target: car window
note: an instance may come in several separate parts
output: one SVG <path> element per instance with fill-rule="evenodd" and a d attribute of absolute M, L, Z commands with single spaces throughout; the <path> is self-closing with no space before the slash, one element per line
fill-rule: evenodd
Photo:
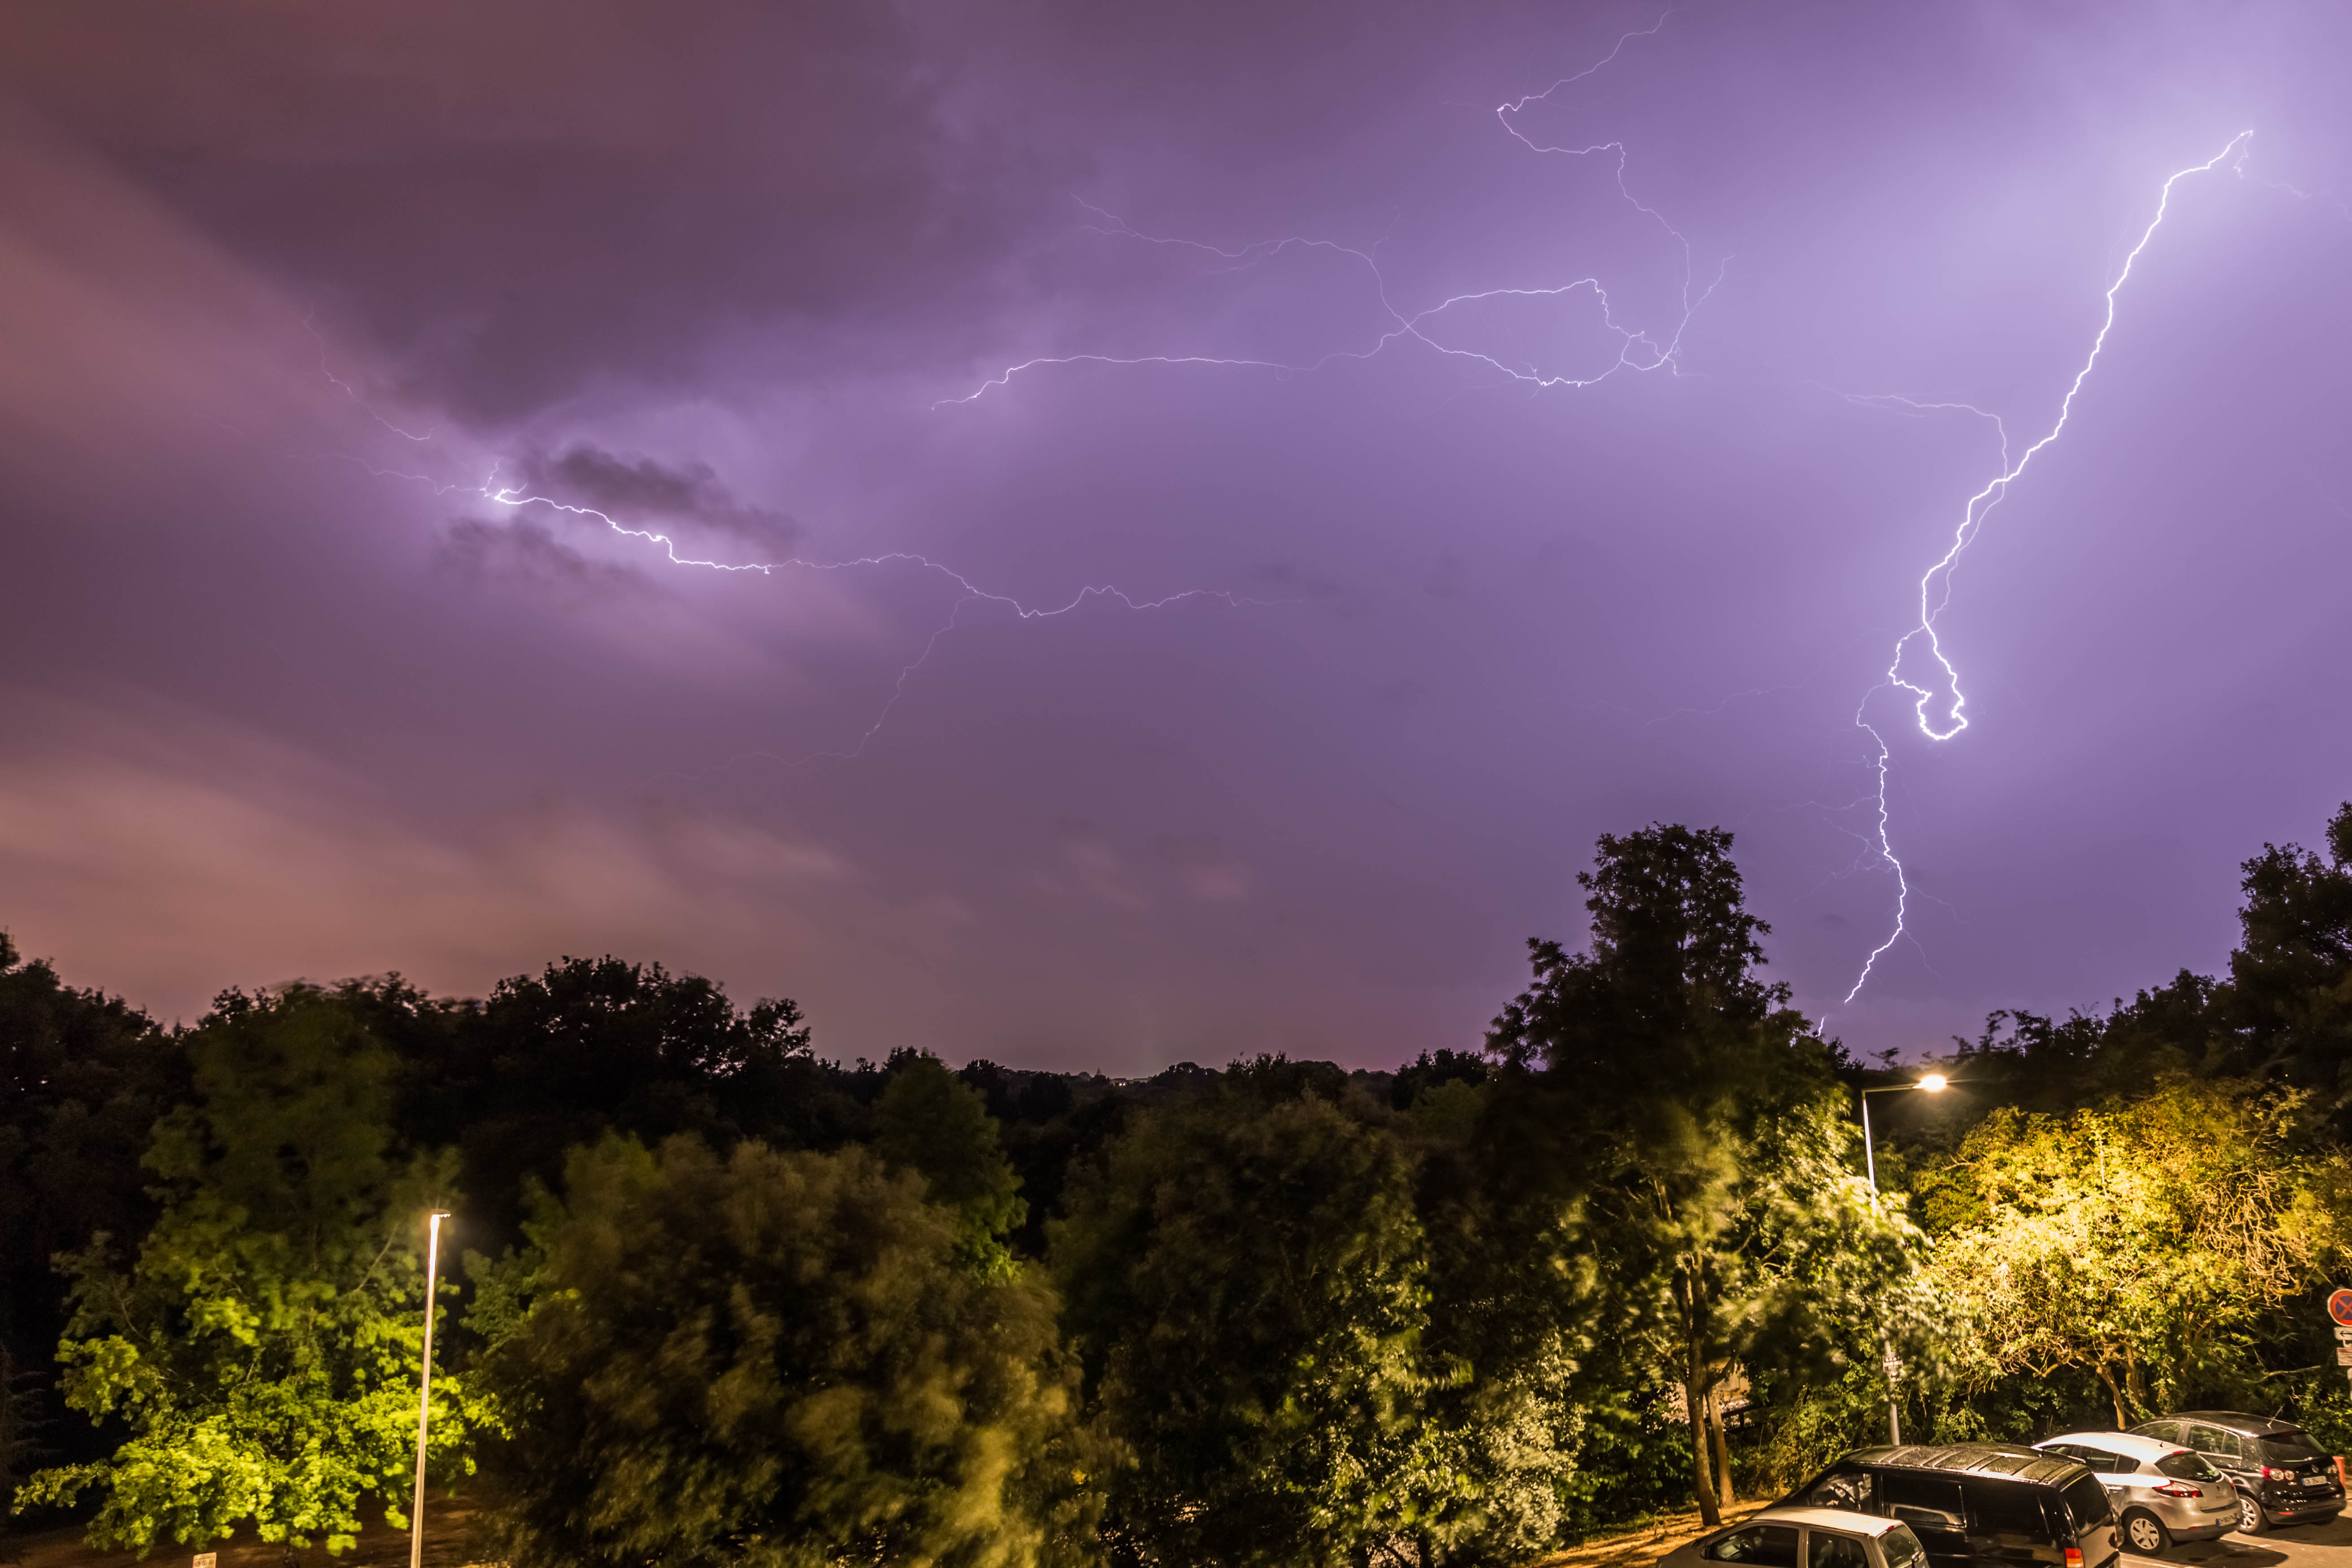
<path fill-rule="evenodd" d="M 1925 1548 L 1907 1525 L 1899 1523 L 1878 1537 L 1880 1548 L 1888 1568 L 1928 1568 Z"/>
<path fill-rule="evenodd" d="M 2192 1451 L 2182 1450 L 2162 1456 L 2156 1462 L 2156 1469 L 2163 1475 L 2179 1479 L 2210 1481 L 2222 1479 L 2221 1474 L 2206 1458 Z"/>
<path fill-rule="evenodd" d="M 2109 1522 L 2113 1517 L 2112 1503 L 2105 1489 L 2095 1476 L 2084 1476 L 2068 1484 L 2061 1490 L 2077 1531 L 2091 1526 Z"/>
<path fill-rule="evenodd" d="M 1872 1568 L 1863 1541 L 1858 1538 L 1815 1530 L 1808 1530 L 1808 1568 Z"/>
<path fill-rule="evenodd" d="M 2017 1543 L 2053 1544 L 2041 1503 L 2042 1489 L 2021 1483 L 1972 1478 L 1965 1484 L 1970 1512 L 1970 1532 L 1975 1535 L 2001 1537 Z M 2096 1481 L 2082 1478 L 2095 1488 Z"/>
<path fill-rule="evenodd" d="M 2273 1465 L 2291 1465 L 2327 1458 L 2305 1433 L 2299 1430 L 2288 1430 L 2266 1435 L 2259 1439 L 2262 1460 Z"/>
<path fill-rule="evenodd" d="M 1795 1526 L 1752 1525 L 1726 1533 L 1708 1544 L 1700 1555 L 1710 1561 L 1754 1564 L 1760 1568 L 1798 1568 L 1798 1531 Z"/>
<path fill-rule="evenodd" d="M 1965 1529 L 1961 1485 L 1956 1480 L 1891 1468 L 1878 1475 L 1882 1506 L 1878 1510 L 1916 1527 L 1951 1531 Z"/>
<path fill-rule="evenodd" d="M 1822 1475 L 1796 1500 L 1805 1505 L 1873 1513 L 1884 1511 L 1874 1505 L 1873 1478 L 1868 1472 L 1856 1468 L 1838 1468 Z"/>
<path fill-rule="evenodd" d="M 2159 1420 L 2145 1423 L 2131 1429 L 2135 1434 L 2153 1437 L 2165 1442 L 2179 1443 L 2182 1441 L 2180 1422 L 2169 1420 Z"/>
<path fill-rule="evenodd" d="M 2068 1458 L 2079 1460 L 2084 1451 L 2080 1445 L 2069 1443 L 2046 1443 L 2037 1446 L 2039 1451 Z"/>
<path fill-rule="evenodd" d="M 2077 1446 L 2073 1456 L 2096 1473 L 2127 1473 L 2136 1468 L 2134 1462 L 2121 1456 L 2101 1449 Z"/>
<path fill-rule="evenodd" d="M 2223 1464 L 2242 1463 L 2244 1457 L 2239 1434 L 2202 1424 L 2193 1423 L 2187 1426 L 2187 1442 L 2189 1446 Z"/>

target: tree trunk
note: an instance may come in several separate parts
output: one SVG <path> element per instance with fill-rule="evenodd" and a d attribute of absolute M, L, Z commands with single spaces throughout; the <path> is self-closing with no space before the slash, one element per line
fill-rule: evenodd
<path fill-rule="evenodd" d="M 1706 1417 L 1712 1394 L 1695 1367 L 1685 1385 L 1686 1413 L 1689 1424 L 1695 1468 L 1696 1491 L 1704 1527 L 1710 1530 L 1719 1525 L 1723 1517 L 1711 1467 L 1710 1424 Z"/>
<path fill-rule="evenodd" d="M 2124 1395 L 2107 1364 L 2103 1361 L 2096 1366 L 2096 1373 L 2109 1394 L 2115 1415 L 2115 1431 L 2125 1431 L 2131 1424 L 2126 1413 Z"/>
<path fill-rule="evenodd" d="M 1718 1495 L 1722 1507 L 1728 1510 L 1736 1501 L 1727 1446 L 1727 1436 L 1721 1408 L 1721 1393 L 1719 1388 L 1709 1391 L 1708 1413 Z"/>

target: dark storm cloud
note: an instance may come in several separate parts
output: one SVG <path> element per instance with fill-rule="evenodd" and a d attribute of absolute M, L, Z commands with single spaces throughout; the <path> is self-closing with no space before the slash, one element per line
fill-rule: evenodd
<path fill-rule="evenodd" d="M 675 381 L 705 365 L 721 330 L 889 312 L 943 320 L 970 311 L 1033 182 L 1011 153 L 957 135 L 940 119 L 953 64 L 927 54 L 892 7 L 851 0 L 762 6 L 691 0 L 603 5 L 452 0 L 359 9 L 276 0 L 222 5 L 104 6 L 40 0 L 12 8 L 0 53 L 0 91 L 19 95 L 118 159 L 241 251 L 308 287 L 330 309 L 394 349 L 412 386 L 461 412 L 491 421 L 520 416 L 603 379 Z"/>
<path fill-rule="evenodd" d="M 756 547 L 772 555 L 783 553 L 801 532 L 795 521 L 784 514 L 750 505 L 736 496 L 708 463 L 665 464 L 648 458 L 629 458 L 584 442 L 566 448 L 560 456 L 534 458 L 524 468 L 524 484 L 532 492 L 566 504 L 594 509 L 627 527 L 683 525 L 689 533 L 709 533 L 733 543 Z"/>

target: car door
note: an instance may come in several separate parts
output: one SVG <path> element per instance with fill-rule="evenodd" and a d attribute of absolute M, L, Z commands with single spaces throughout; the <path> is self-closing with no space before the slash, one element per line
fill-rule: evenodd
<path fill-rule="evenodd" d="M 1947 1477 L 1890 1468 L 1876 1473 L 1879 1496 L 1878 1512 L 1908 1524 L 1927 1552 L 1931 1568 L 1971 1568 L 1972 1553 L 1968 1537 L 1966 1506 L 1959 1481 Z"/>
<path fill-rule="evenodd" d="M 1805 1568 L 1874 1568 L 1865 1542 L 1860 1536 L 1810 1527 L 1806 1531 Z"/>
<path fill-rule="evenodd" d="M 1763 1523 L 1749 1525 L 1728 1531 L 1709 1543 L 1701 1551 L 1702 1559 L 1713 1563 L 1743 1564 L 1748 1568 L 1799 1568 L 1800 1531 L 1794 1525 Z"/>
<path fill-rule="evenodd" d="M 2056 1563 L 2062 1556 L 2043 1508 L 2044 1489 L 2029 1483 L 2000 1478 L 1970 1476 L 1964 1484 L 1968 1510 L 1968 1542 L 1976 1568 L 2029 1568 L 2035 1563 Z"/>
<path fill-rule="evenodd" d="M 2136 1484 L 2133 1478 L 2141 1472 L 2138 1460 L 2084 1445 L 2070 1445 L 2072 1457 L 2094 1472 L 2120 1513 Z"/>
<path fill-rule="evenodd" d="M 2237 1433 L 2202 1422 L 2184 1422 L 2182 1443 L 2200 1454 L 2231 1479 L 2243 1496 L 2261 1497 L 2260 1478 L 2249 1465 L 2243 1439 Z"/>

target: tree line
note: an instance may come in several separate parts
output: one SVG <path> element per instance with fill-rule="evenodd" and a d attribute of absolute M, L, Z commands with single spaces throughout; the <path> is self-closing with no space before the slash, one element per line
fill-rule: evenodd
<path fill-rule="evenodd" d="M 1923 1069 L 1853 1059 L 1762 977 L 1768 928 L 1748 910 L 1728 833 L 1662 825 L 1598 842 L 1585 942 L 1532 942 L 1530 978 L 1475 1049 L 1433 1048 L 1391 1073 L 1265 1056 L 1128 1082 L 897 1053 L 881 1062 L 827 1060 L 793 1002 L 737 1005 L 709 981 L 613 959 L 566 959 L 474 1000 L 432 996 L 395 976 L 223 995 L 194 1026 L 169 1029 L 0 945 L 0 1479 L 22 1521 L 79 1519 L 95 1544 L 204 1543 L 237 1534 L 334 1552 L 373 1520 L 405 1524 L 425 1303 L 424 1215 L 453 1210 L 457 1261 L 440 1279 L 430 1476 L 477 1499 L 487 1547 L 512 1563 L 1412 1564 L 1517 1563 L 1612 1520 L 1785 1489 L 1841 1451 L 1882 1438 L 1892 1397 L 1913 1437 L 2030 1437 L 2190 1404 L 2292 1411 L 2325 1437 L 2352 1436 L 2352 1409 L 2319 1306 L 2352 1241 L 2352 805 L 2316 853 L 2273 846 L 2245 864 L 2241 942 L 2224 976 L 2182 975 L 2095 1015 L 2002 1014 L 1935 1058 L 1951 1090 L 1878 1096 L 1877 1191 L 1864 1174 L 1854 1097 Z"/>

